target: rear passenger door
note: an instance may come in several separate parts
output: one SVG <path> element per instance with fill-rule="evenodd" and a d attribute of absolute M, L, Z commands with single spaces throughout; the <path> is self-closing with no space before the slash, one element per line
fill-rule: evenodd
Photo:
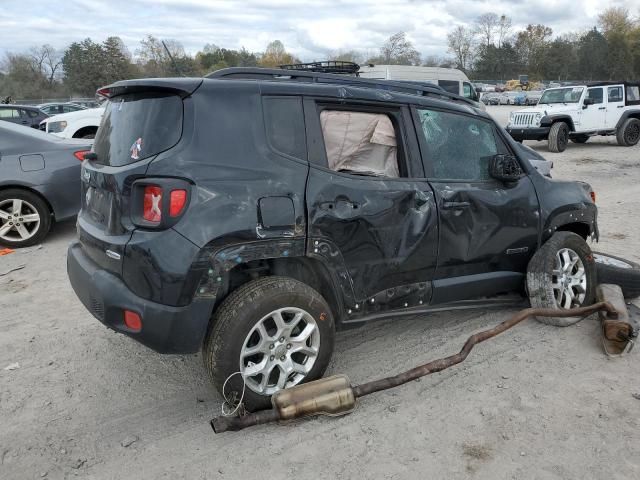
<path fill-rule="evenodd" d="M 535 190 L 529 177 L 525 176 L 514 182 L 504 183 L 489 177 L 489 162 L 495 154 L 513 154 L 491 121 L 480 117 L 451 111 L 417 107 L 413 112 L 420 143 L 425 170 L 435 192 L 439 216 L 439 250 L 432 303 L 441 303 L 503 292 L 520 287 L 528 261 L 536 248 L 539 228 L 539 207 Z"/>
<path fill-rule="evenodd" d="M 625 102 L 623 85 L 607 86 L 607 104 L 605 124 L 608 129 L 614 129 L 621 117 L 624 110 Z"/>
<path fill-rule="evenodd" d="M 414 134 L 407 127 L 412 128 L 409 108 L 396 105 L 348 102 L 334 103 L 307 97 L 304 104 L 310 169 L 307 183 L 306 198 L 308 217 L 308 254 L 319 258 L 339 275 L 349 314 L 355 316 L 381 310 L 410 307 L 428 303 L 436 264 L 438 232 L 434 194 L 424 175 Z"/>

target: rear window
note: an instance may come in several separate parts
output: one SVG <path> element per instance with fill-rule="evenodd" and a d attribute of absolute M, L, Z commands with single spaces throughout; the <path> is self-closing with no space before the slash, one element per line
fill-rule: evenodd
<path fill-rule="evenodd" d="M 183 108 L 182 100 L 178 95 L 163 93 L 135 93 L 113 97 L 107 106 L 99 129 L 94 142 L 94 150 L 98 157 L 97 162 L 103 164 L 113 166 L 124 166 L 155 155 L 172 147 L 178 142 L 182 134 Z"/>

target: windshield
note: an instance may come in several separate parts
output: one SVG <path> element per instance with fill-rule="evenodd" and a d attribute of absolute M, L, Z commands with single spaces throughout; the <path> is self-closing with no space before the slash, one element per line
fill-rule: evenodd
<path fill-rule="evenodd" d="M 545 91 L 542 95 L 538 103 L 539 104 L 570 103 L 578 103 L 581 97 L 584 89 L 583 87 L 567 87 L 569 88 L 550 89 Z"/>
<path fill-rule="evenodd" d="M 183 101 L 178 95 L 165 93 L 135 93 L 113 97 L 108 103 L 99 129 L 95 138 L 94 151 L 97 156 L 97 163 L 114 166 L 124 166 L 155 155 L 174 146 L 182 136 Z"/>

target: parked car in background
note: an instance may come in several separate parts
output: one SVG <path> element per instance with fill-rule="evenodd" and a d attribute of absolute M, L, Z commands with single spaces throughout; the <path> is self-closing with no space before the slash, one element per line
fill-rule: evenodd
<path fill-rule="evenodd" d="M 486 105 L 499 105 L 499 101 L 500 93 L 490 92 L 488 93 L 482 93 L 481 97 L 481 101 Z"/>
<path fill-rule="evenodd" d="M 39 124 L 49 116 L 46 113 L 33 106 L 15 105 L 0 104 L 0 120 L 3 120 L 21 125 L 28 126 L 34 128 L 39 128 Z"/>
<path fill-rule="evenodd" d="M 550 152 L 561 152 L 565 150 L 570 140 L 575 143 L 586 143 L 591 136 L 599 135 L 606 136 L 615 135 L 619 146 L 635 146 L 640 140 L 640 82 L 617 83 L 613 82 L 600 82 L 584 85 L 576 85 L 545 90 L 536 107 L 512 112 L 506 129 L 516 141 L 531 140 L 547 140 Z"/>
<path fill-rule="evenodd" d="M 101 106 L 101 102 L 97 100 L 72 100 L 71 103 L 75 103 L 74 104 L 83 106 L 87 108 L 97 108 Z"/>
<path fill-rule="evenodd" d="M 82 110 L 86 109 L 87 107 L 69 102 L 63 103 L 47 103 L 36 106 L 41 110 L 46 113 L 50 116 Z"/>
<path fill-rule="evenodd" d="M 105 110 L 104 106 L 91 109 L 84 109 L 73 112 L 57 115 L 44 120 L 40 125 L 40 130 L 56 135 L 63 138 L 86 138 L 84 139 L 94 138 L 99 126 Z"/>
<path fill-rule="evenodd" d="M 526 105 L 536 105 L 538 102 L 542 94 L 542 91 L 529 91 L 527 92 L 526 93 Z"/>
<path fill-rule="evenodd" d="M 527 97 L 526 93 L 522 91 L 517 91 L 512 97 L 513 103 L 511 104 L 516 105 L 526 105 Z"/>
<path fill-rule="evenodd" d="M 498 104 L 501 105 L 511 105 L 513 101 L 508 92 L 504 92 L 500 94 L 498 98 L 499 102 Z"/>
<path fill-rule="evenodd" d="M 0 244 L 10 247 L 22 247 L 32 245 L 42 241 L 53 223 L 75 216 L 80 208 L 80 174 L 83 155 L 91 150 L 91 142 L 75 140 L 64 140 L 37 130 L 24 128 L 7 122 L 0 122 Z"/>
<path fill-rule="evenodd" d="M 368 65 L 361 65 L 358 74 L 362 78 L 416 82 L 419 83 L 429 82 L 439 86 L 447 91 L 464 97 L 474 102 L 476 107 L 484 109 L 484 105 L 480 101 L 478 93 L 464 72 L 460 70 L 449 68 L 396 65 L 378 65 L 370 64 Z"/>

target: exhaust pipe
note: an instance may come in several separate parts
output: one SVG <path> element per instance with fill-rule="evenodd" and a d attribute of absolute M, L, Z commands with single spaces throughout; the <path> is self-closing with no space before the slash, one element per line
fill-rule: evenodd
<path fill-rule="evenodd" d="M 241 430 L 251 426 L 278 421 L 287 421 L 309 416 L 321 415 L 340 416 L 351 412 L 355 407 L 357 398 L 377 392 L 399 386 L 419 378 L 445 369 L 458 364 L 465 360 L 474 346 L 500 334 L 532 316 L 561 317 L 583 317 L 599 312 L 606 321 L 610 334 L 618 338 L 618 331 L 622 331 L 624 335 L 632 333 L 632 329 L 625 329 L 623 325 L 628 325 L 623 319 L 628 317 L 621 291 L 618 286 L 618 292 L 613 289 L 601 289 L 601 301 L 590 306 L 567 310 L 532 308 L 525 309 L 493 328 L 471 335 L 457 354 L 435 360 L 402 373 L 360 385 L 352 386 L 346 375 L 335 375 L 279 391 L 272 396 L 272 409 L 237 417 L 220 416 L 209 421 L 215 433 Z M 617 324 L 610 323 L 622 319 Z"/>

